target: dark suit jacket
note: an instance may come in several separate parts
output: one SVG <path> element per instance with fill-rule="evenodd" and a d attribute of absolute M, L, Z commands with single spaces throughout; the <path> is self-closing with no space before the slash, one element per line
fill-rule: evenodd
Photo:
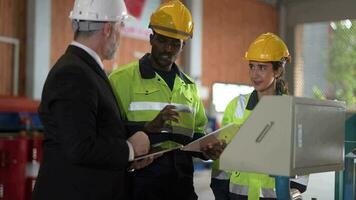
<path fill-rule="evenodd" d="M 128 166 L 129 149 L 125 139 L 129 137 L 121 121 L 120 112 L 110 85 L 105 73 L 91 56 L 83 50 L 74 46 L 69 46 L 64 55 L 59 59 L 50 72 L 44 86 L 39 112 L 41 120 L 44 126 L 44 133 L 45 137 L 43 149 L 44 154 L 33 195 L 33 200 L 118 200 L 124 199 L 127 191 L 126 176 L 126 170 Z"/>

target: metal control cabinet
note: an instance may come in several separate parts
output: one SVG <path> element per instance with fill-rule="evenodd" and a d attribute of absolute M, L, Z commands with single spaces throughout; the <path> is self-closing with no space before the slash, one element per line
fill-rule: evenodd
<path fill-rule="evenodd" d="M 288 96 L 264 96 L 244 124 L 227 147 L 221 156 L 220 163 L 221 169 L 262 173 L 274 175 L 289 176 L 303 175 L 312 173 L 342 170 L 344 161 L 344 137 L 345 115 L 345 103 L 336 101 L 320 100 Z"/>

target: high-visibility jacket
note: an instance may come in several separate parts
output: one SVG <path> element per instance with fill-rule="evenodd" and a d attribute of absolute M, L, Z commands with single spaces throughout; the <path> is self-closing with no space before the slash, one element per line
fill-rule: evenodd
<path fill-rule="evenodd" d="M 169 122 L 171 128 L 171 132 L 183 139 L 183 141 L 176 141 L 182 143 L 187 143 L 191 141 L 193 137 L 200 137 L 193 134 L 203 134 L 207 119 L 203 105 L 198 93 L 197 87 L 193 80 L 178 69 L 174 82 L 174 88 L 171 90 L 164 80 L 151 67 L 146 54 L 142 59 L 128 64 L 114 71 L 109 77 L 111 83 L 119 105 L 123 119 L 127 120 L 129 124 L 135 124 L 142 123 L 153 120 L 162 109 L 167 105 L 175 105 L 179 113 L 179 123 Z M 149 135 L 150 139 L 155 137 L 153 135 Z M 169 139 L 175 140 L 175 138 L 169 137 Z M 154 143 L 161 141 L 150 141 Z M 175 64 L 171 67 L 177 67 Z M 167 137 L 170 134 L 166 133 Z M 167 139 L 163 137 L 163 140 Z"/>
<path fill-rule="evenodd" d="M 275 184 L 275 179 L 268 175 L 256 173 L 250 173 L 233 171 L 229 173 L 230 177 L 230 184 L 229 189 L 230 193 L 244 196 L 248 196 L 248 200 L 256 200 L 261 197 L 266 198 L 276 198 L 276 194 L 274 190 Z M 247 119 L 250 115 L 252 109 L 248 109 L 246 108 L 250 100 L 251 94 L 247 95 L 241 95 L 233 99 L 228 105 L 224 113 L 222 124 L 235 123 L 242 125 Z M 251 95 L 255 98 L 256 92 Z"/>
<path fill-rule="evenodd" d="M 219 175 L 215 178 L 223 177 L 227 174 L 230 180 L 229 191 L 232 195 L 236 194 L 237 195 L 248 196 L 248 200 L 257 200 L 261 198 L 276 198 L 275 185 L 275 178 L 265 174 L 255 173 L 237 172 L 239 171 L 226 172 L 219 169 L 218 163 L 214 163 L 213 168 L 213 175 Z M 222 124 L 225 125 L 229 123 L 235 123 L 241 125 L 245 122 L 251 113 L 251 112 L 256 105 L 258 100 L 256 90 L 253 93 L 236 97 L 229 103 L 224 113 Z M 297 179 L 291 179 L 293 186 L 297 185 L 297 190 L 301 187 L 306 187 L 308 180 L 308 176 L 304 176 Z M 229 142 L 230 142 L 234 135 L 232 135 Z"/>
<path fill-rule="evenodd" d="M 235 123 L 241 126 L 248 117 L 250 115 L 251 111 L 247 110 L 245 110 L 250 94 L 246 95 L 242 95 L 237 97 L 230 101 L 225 110 L 221 125 L 224 126 L 230 123 Z M 231 175 L 228 171 L 220 170 L 219 163 L 219 159 L 213 162 L 212 171 L 212 178 L 218 179 L 221 180 L 229 180 Z M 224 137 L 227 143 L 230 143 L 234 135 L 230 135 Z"/>
<path fill-rule="evenodd" d="M 173 64 L 172 68 L 176 73 L 174 80 L 174 84 L 172 89 L 167 85 L 165 81 L 152 67 L 147 53 L 144 57 L 137 61 L 128 64 L 114 71 L 109 77 L 111 83 L 120 108 L 122 117 L 126 122 L 126 126 L 131 133 L 142 129 L 145 123 L 154 119 L 163 108 L 168 104 L 176 106 L 179 114 L 179 123 L 168 122 L 169 124 L 168 130 L 157 133 L 147 133 L 152 145 L 165 140 L 172 140 L 182 144 L 186 144 L 199 137 L 203 136 L 204 128 L 207 123 L 207 119 L 202 102 L 198 94 L 197 86 L 192 79 L 179 70 L 177 66 Z M 170 198 L 161 196 L 168 193 L 179 194 L 185 198 L 191 198 L 196 197 L 193 185 L 193 163 L 192 156 L 204 158 L 203 154 L 177 150 L 163 154 L 148 166 L 132 173 L 133 192 L 134 199 L 139 199 L 143 196 L 148 195 L 147 199 L 155 195 L 155 199 L 168 199 Z M 168 185 L 174 187 L 166 189 Z M 162 188 L 166 188 L 163 193 Z"/>

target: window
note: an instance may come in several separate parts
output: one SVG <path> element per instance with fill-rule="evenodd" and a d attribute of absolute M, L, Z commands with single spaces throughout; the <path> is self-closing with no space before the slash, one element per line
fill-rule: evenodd
<path fill-rule="evenodd" d="M 346 19 L 346 20 L 326 22 L 310 23 L 302 24 L 297 26 L 295 36 L 296 52 L 294 77 L 295 83 L 295 95 L 300 96 L 311 97 L 321 99 L 326 99 L 346 101 L 347 108 L 352 110 L 356 109 L 356 32 L 356 20 L 352 20 Z"/>
<path fill-rule="evenodd" d="M 224 112 L 227 105 L 233 98 L 242 94 L 246 94 L 250 93 L 255 89 L 251 86 L 240 84 L 233 84 L 219 83 L 215 83 L 213 84 L 212 93 L 213 103 L 216 112 Z"/>

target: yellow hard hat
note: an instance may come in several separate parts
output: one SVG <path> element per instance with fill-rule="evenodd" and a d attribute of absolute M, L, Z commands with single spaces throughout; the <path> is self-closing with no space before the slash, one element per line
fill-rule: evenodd
<path fill-rule="evenodd" d="M 194 26 L 191 14 L 189 10 L 178 0 L 173 0 L 166 3 L 161 4 L 153 14 L 151 15 L 149 27 L 153 29 L 153 31 L 159 34 L 169 37 L 177 39 L 187 40 L 188 38 L 192 38 L 192 35 Z"/>
<path fill-rule="evenodd" d="M 291 58 L 287 47 L 283 40 L 276 35 L 272 33 L 265 33 L 257 37 L 254 42 L 250 45 L 248 50 L 245 54 L 245 58 L 246 60 L 250 60 L 262 62 L 275 61 L 280 61 L 284 60 L 289 62 Z"/>

